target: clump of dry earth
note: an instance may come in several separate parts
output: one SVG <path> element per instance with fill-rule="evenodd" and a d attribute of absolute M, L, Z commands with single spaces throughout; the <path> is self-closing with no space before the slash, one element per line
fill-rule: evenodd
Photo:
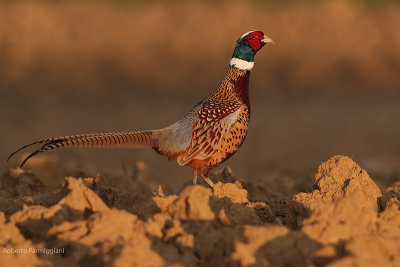
<path fill-rule="evenodd" d="M 117 183 L 110 177 L 80 178 L 66 177 L 63 186 L 53 190 L 47 190 L 45 185 L 35 174 L 19 169 L 12 169 L 0 179 L 0 243 L 2 247 L 0 265 L 40 265 L 44 266 L 59 265 L 140 266 L 194 266 L 199 265 L 218 266 L 394 266 L 400 262 L 400 181 L 381 192 L 365 170 L 346 156 L 335 156 L 319 166 L 313 188 L 308 192 L 301 192 L 289 198 L 272 198 L 265 201 L 253 201 L 248 199 L 248 193 L 240 181 L 235 180 L 228 169 L 218 175 L 217 180 L 232 181 L 228 183 L 218 182 L 213 190 L 202 186 L 187 186 L 178 194 L 166 195 L 160 185 L 152 194 L 146 184 L 137 184 L 133 193 Z M 64 249 L 62 253 L 23 253 L 28 248 L 53 248 Z"/>

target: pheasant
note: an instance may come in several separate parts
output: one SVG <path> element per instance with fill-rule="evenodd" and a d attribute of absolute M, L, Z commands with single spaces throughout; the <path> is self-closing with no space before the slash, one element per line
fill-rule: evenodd
<path fill-rule="evenodd" d="M 231 157 L 240 147 L 243 143 L 247 134 L 250 116 L 249 82 L 250 72 L 254 65 L 254 56 L 266 43 L 273 43 L 272 39 L 266 36 L 260 31 L 249 31 L 240 36 L 237 42 L 226 74 L 216 91 L 196 105 L 191 111 L 174 123 L 164 128 L 155 130 L 85 134 L 76 135 L 45 139 L 23 146 L 9 156 L 8 160 L 18 152 L 30 146 L 40 144 L 41 146 L 26 157 L 21 163 L 20 168 L 32 157 L 42 152 L 63 147 L 151 147 L 158 153 L 176 161 L 181 166 L 187 165 L 193 169 L 193 184 L 197 184 L 197 178 L 199 174 L 210 187 L 215 187 L 209 176 L 209 171 Z"/>

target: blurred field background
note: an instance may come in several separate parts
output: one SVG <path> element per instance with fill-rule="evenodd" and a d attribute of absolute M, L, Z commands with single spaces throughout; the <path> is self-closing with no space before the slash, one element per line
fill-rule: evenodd
<path fill-rule="evenodd" d="M 386 186 L 400 178 L 400 6 L 396 1 L 331 1 L 205 1 L 0 1 L 0 116 L 1 120 L 0 157 L 0 168 L 3 172 L 19 163 L 20 156 L 6 164 L 6 157 L 19 146 L 44 138 L 82 133 L 160 128 L 172 123 L 215 89 L 225 72 L 237 38 L 244 32 L 253 29 L 261 29 L 276 42 L 275 46 L 264 48 L 257 56 L 251 79 L 252 120 L 247 139 L 241 150 L 225 164 L 231 166 L 235 175 L 276 192 L 287 194 L 308 189 L 318 165 L 332 155 L 341 154 L 350 156 L 363 167 L 380 186 Z M 137 161 L 142 160 L 148 167 L 149 177 L 176 192 L 184 183 L 191 183 L 191 172 L 189 168 L 182 168 L 149 150 L 67 149 L 45 154 L 52 167 L 45 170 L 57 184 L 63 176 L 81 171 L 89 175 L 100 173 L 133 175 Z M 35 168 L 33 163 L 26 168 Z"/>

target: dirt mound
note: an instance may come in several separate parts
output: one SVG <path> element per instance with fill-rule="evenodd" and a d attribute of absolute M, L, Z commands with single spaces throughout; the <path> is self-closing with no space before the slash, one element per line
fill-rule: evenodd
<path fill-rule="evenodd" d="M 67 177 L 63 186 L 53 191 L 46 191 L 46 187 L 34 174 L 18 169 L 11 170 L 9 174 L 5 174 L 0 182 L 0 243 L 3 248 L 0 261 L 3 266 L 17 263 L 21 265 L 86 264 L 127 266 L 193 266 L 197 265 L 218 266 L 236 265 L 241 266 L 257 265 L 286 266 L 330 265 L 335 266 L 393 266 L 400 261 L 400 182 L 388 188 L 383 195 L 365 171 L 348 157 L 335 156 L 320 166 L 316 175 L 313 191 L 309 193 L 300 193 L 290 198 L 272 199 L 262 202 L 249 200 L 247 192 L 238 181 L 231 183 L 218 182 L 213 190 L 200 186 L 187 186 L 178 194 L 165 195 L 160 185 L 152 194 L 142 183 L 135 188 L 142 188 L 135 193 L 111 183 L 109 179 L 99 176 L 95 178 L 79 178 Z M 226 179 L 226 171 L 221 173 L 221 180 Z"/>

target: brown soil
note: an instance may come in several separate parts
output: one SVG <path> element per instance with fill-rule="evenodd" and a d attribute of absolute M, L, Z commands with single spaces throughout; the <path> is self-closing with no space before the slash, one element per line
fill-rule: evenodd
<path fill-rule="evenodd" d="M 319 167 L 312 190 L 296 194 L 292 197 L 282 198 L 266 194 L 262 188 L 253 187 L 252 195 L 262 195 L 265 200 L 260 202 L 250 198 L 244 184 L 232 175 L 230 168 L 213 175 L 218 182 L 213 190 L 202 186 L 186 186 L 180 193 L 167 195 L 160 186 L 152 193 L 152 185 L 144 181 L 101 176 L 85 178 L 66 177 L 63 185 L 51 191 L 42 180 L 33 173 L 13 168 L 0 179 L 0 243 L 3 249 L 0 259 L 1 266 L 20 265 L 62 265 L 171 266 L 325 266 L 394 266 L 400 262 L 400 183 L 396 182 L 382 193 L 364 169 L 345 156 L 334 156 Z M 31 248 L 65 248 L 62 254 L 6 253 L 4 249 L 26 249 Z"/>

